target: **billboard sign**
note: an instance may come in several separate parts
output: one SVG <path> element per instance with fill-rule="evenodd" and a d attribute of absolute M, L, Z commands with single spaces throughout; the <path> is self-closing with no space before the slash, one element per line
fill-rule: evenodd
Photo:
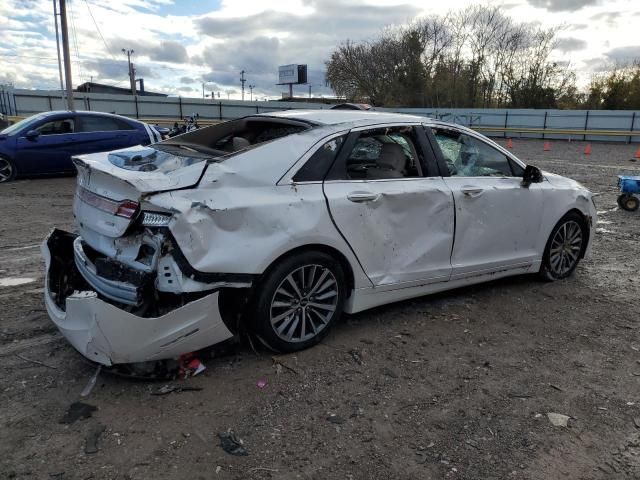
<path fill-rule="evenodd" d="M 289 64 L 289 65 L 278 66 L 278 84 L 302 84 L 307 83 L 307 65 Z"/>

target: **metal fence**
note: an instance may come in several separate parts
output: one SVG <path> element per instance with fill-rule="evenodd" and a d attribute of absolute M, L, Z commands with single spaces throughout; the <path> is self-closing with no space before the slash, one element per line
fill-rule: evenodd
<path fill-rule="evenodd" d="M 498 109 L 432 108 L 380 108 L 376 110 L 407 113 L 439 119 L 468 126 L 491 136 L 522 138 L 561 139 L 594 141 L 640 142 L 640 115 L 639 111 L 578 110 Z M 118 95 L 75 92 L 74 98 L 78 109 L 109 112 L 159 123 L 172 123 L 186 116 L 198 114 L 203 124 L 216 120 L 227 120 L 252 114 L 304 108 L 309 109 L 330 108 L 328 104 L 275 101 L 240 101 L 192 98 Z M 11 89 L 0 86 L 0 112 L 12 116 L 27 116 L 45 111 L 66 109 L 66 105 L 59 91 L 50 91 Z"/>

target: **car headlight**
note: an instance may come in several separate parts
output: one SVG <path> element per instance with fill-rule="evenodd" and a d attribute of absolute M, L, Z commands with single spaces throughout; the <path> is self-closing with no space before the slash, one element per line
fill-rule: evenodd
<path fill-rule="evenodd" d="M 168 226 L 171 218 L 171 215 L 155 212 L 151 212 L 143 211 L 141 221 L 142 225 L 148 227 L 157 227 Z"/>

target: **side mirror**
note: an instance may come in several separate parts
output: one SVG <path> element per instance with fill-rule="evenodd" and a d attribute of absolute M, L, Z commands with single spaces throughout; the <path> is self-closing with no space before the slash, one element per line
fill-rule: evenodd
<path fill-rule="evenodd" d="M 28 140 L 35 140 L 40 134 L 40 132 L 36 130 L 31 130 L 27 132 L 25 136 Z"/>
<path fill-rule="evenodd" d="M 533 183 L 541 183 L 544 178 L 542 173 L 539 168 L 532 165 L 527 165 L 524 172 L 523 176 L 522 185 L 524 187 L 529 187 Z"/>

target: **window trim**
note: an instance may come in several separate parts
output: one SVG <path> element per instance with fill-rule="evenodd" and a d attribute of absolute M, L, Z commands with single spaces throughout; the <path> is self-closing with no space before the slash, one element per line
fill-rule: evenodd
<path fill-rule="evenodd" d="M 435 152 L 438 157 L 438 163 L 441 171 L 444 167 L 446 174 L 442 176 L 455 178 L 450 173 L 441 149 L 435 138 L 432 128 L 452 131 L 461 134 L 465 134 L 484 144 L 490 148 L 492 148 L 505 156 L 512 174 L 508 176 L 507 175 L 485 176 L 462 176 L 458 178 L 471 178 L 475 179 L 490 178 L 496 179 L 503 178 L 511 178 L 522 179 L 522 177 L 515 175 L 512 163 L 513 162 L 524 170 L 526 165 L 502 147 L 489 139 L 483 138 L 484 137 L 472 130 L 464 128 L 457 128 L 456 126 L 434 123 L 424 125 L 426 132 L 428 128 L 427 136 L 432 138 L 433 146 Z"/>
<path fill-rule="evenodd" d="M 431 172 L 426 167 L 425 162 L 428 162 L 432 152 L 425 150 L 425 146 L 420 137 L 421 124 L 414 122 L 396 122 L 389 124 L 378 124 L 362 126 L 351 129 L 348 136 L 328 173 L 325 177 L 325 182 L 360 182 L 403 181 L 428 178 L 427 172 Z M 405 127 L 412 127 L 416 140 L 414 147 L 418 156 L 420 175 L 409 177 L 374 179 L 349 179 L 346 167 L 346 160 L 363 132 L 385 128 L 402 128 Z"/>

